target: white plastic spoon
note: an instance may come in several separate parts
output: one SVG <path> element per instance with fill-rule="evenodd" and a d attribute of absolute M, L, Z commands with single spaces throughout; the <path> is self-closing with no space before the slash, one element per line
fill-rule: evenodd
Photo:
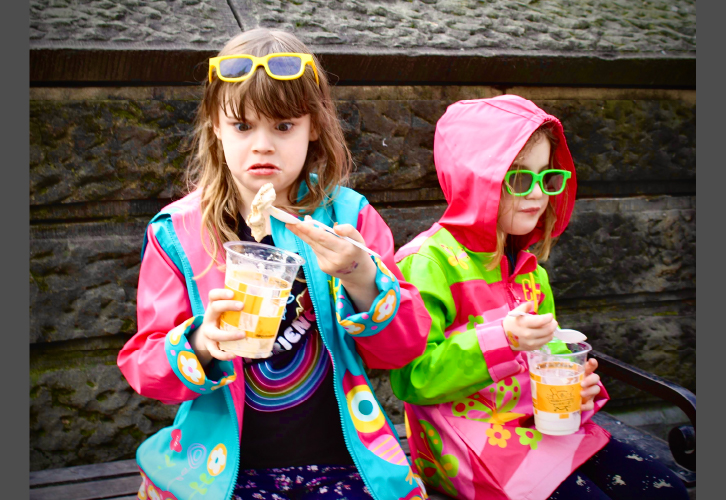
<path fill-rule="evenodd" d="M 570 329 L 555 329 L 554 336 L 559 339 L 566 343 L 575 343 L 584 342 L 587 338 L 584 334 L 576 330 Z M 515 317 L 529 315 L 521 311 L 513 311 L 509 311 L 508 316 Z"/>
<path fill-rule="evenodd" d="M 365 251 L 370 255 L 375 256 L 382 260 L 382 256 L 356 241 L 348 237 L 342 236 L 337 234 L 334 229 L 308 216 L 302 221 L 288 213 L 273 206 L 270 206 L 268 210 L 270 215 L 284 223 L 295 224 L 303 223 L 312 224 L 315 226 L 320 228 L 348 241 L 355 246 Z"/>

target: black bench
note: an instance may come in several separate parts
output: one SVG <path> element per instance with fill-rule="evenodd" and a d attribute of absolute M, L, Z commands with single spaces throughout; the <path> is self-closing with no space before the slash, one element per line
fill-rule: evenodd
<path fill-rule="evenodd" d="M 598 373 L 610 376 L 649 393 L 682 409 L 691 422 L 691 426 L 679 426 L 670 431 L 667 442 L 650 434 L 625 424 L 603 411 L 599 412 L 593 417 L 594 421 L 622 441 L 630 442 L 669 467 L 683 482 L 695 499 L 695 442 L 696 398 L 693 393 L 682 387 L 596 351 L 591 352 L 599 364 Z M 140 485 L 140 475 L 134 459 L 106 463 L 45 470 L 30 473 L 30 500 L 132 500 L 137 498 L 136 494 Z M 405 454 L 410 455 L 403 423 L 396 426 Z M 445 500 L 447 496 L 430 490 L 430 499 Z"/>

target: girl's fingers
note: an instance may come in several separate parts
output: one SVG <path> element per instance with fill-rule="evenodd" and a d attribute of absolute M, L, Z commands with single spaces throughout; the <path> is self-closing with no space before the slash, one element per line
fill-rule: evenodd
<path fill-rule="evenodd" d="M 338 240 L 335 236 L 326 234 L 324 230 L 304 224 L 296 224 L 298 225 L 287 224 L 286 227 L 306 243 L 315 251 L 319 251 L 320 247 L 328 245 L 327 238 L 332 238 Z"/>
<path fill-rule="evenodd" d="M 591 358 L 587 360 L 587 361 L 584 372 L 586 377 L 593 373 L 597 368 L 598 367 L 598 363 L 596 359 L 592 358 Z"/>
<path fill-rule="evenodd" d="M 234 360 L 237 356 L 235 353 L 223 351 L 216 349 L 210 349 L 210 354 L 215 358 L 222 361 L 230 361 Z"/>
<path fill-rule="evenodd" d="M 336 223 L 333 227 L 337 234 L 348 237 L 364 245 L 365 245 L 365 241 L 362 236 L 352 225 L 348 224 L 338 224 Z"/>
<path fill-rule="evenodd" d="M 230 361 L 237 357 L 235 353 L 223 351 L 219 348 L 219 344 L 216 342 L 210 342 L 208 346 L 209 350 L 211 356 L 217 359 L 225 361 Z"/>
<path fill-rule="evenodd" d="M 222 341 L 228 341 L 239 340 L 245 338 L 246 336 L 245 332 L 241 330 L 233 331 L 226 331 L 216 327 L 211 326 L 205 330 L 204 335 L 210 342 L 215 343 Z"/>
<path fill-rule="evenodd" d="M 244 303 L 240 301 L 228 300 L 217 300 L 209 303 L 207 309 L 207 313 L 210 313 L 209 319 L 213 318 L 216 320 L 223 312 L 230 311 L 240 311 L 244 307 Z"/>
<path fill-rule="evenodd" d="M 551 313 L 541 315 L 530 315 L 519 317 L 520 323 L 523 326 L 531 329 L 542 328 L 549 323 L 553 323 L 553 332 L 557 325 L 556 320 L 555 322 Z"/>
<path fill-rule="evenodd" d="M 354 246 L 342 239 L 322 229 L 314 227 L 308 224 L 300 224 L 294 225 L 288 224 L 287 227 L 309 245 L 317 252 L 321 252 L 325 249 L 337 255 L 344 252 L 358 250 Z M 363 243 L 362 237 L 355 240 Z M 334 227 L 343 226 L 353 226 L 347 225 L 337 225 Z M 356 234 L 358 232 L 353 229 Z M 343 235 L 351 237 L 347 234 Z"/>
<path fill-rule="evenodd" d="M 599 391 L 599 386 L 597 385 L 600 379 L 599 375 L 597 374 L 590 374 L 585 377 L 581 383 L 581 385 L 584 389 L 588 389 L 591 387 L 598 387 L 598 393 Z"/>
<path fill-rule="evenodd" d="M 209 302 L 227 299 L 232 299 L 234 296 L 233 291 L 223 288 L 219 289 L 211 289 L 208 294 Z"/>

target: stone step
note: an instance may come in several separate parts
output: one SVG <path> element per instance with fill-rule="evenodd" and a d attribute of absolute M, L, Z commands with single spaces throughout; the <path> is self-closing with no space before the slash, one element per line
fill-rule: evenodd
<path fill-rule="evenodd" d="M 485 2 L 331 2 L 316 0 L 302 2 L 231 0 L 200 0 L 192 2 L 159 2 L 144 0 L 131 5 L 94 2 L 78 8 L 35 0 L 30 2 L 30 82 L 37 85 L 58 82 L 124 82 L 148 83 L 201 81 L 206 75 L 204 64 L 234 34 L 257 26 L 282 29 L 293 32 L 319 56 L 328 72 L 341 84 L 385 84 L 406 82 L 424 84 L 505 84 L 634 86 L 695 88 L 696 46 L 696 1 L 676 2 L 665 0 L 623 5 L 601 0 L 582 5 L 563 1 L 525 4 L 496 0 Z"/>

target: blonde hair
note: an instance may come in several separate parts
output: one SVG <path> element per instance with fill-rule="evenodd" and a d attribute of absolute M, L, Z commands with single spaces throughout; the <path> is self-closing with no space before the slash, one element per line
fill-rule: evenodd
<path fill-rule="evenodd" d="M 532 253 L 537 257 L 538 261 L 543 262 L 547 260 L 555 240 L 551 235 L 557 219 L 556 213 L 551 197 L 544 213 L 539 219 L 543 222 L 542 239 L 533 246 Z M 538 142 L 543 138 L 549 141 L 550 147 L 549 168 L 554 168 L 555 151 L 558 144 L 558 140 L 550 123 L 546 122 L 534 131 L 516 157 L 509 169 L 516 168 L 515 164 Z M 496 235 L 496 247 L 490 261 L 486 267 L 488 271 L 496 268 L 504 256 L 507 238 L 508 236 L 497 222 Z M 500 201 L 500 207 L 502 197 L 507 194 L 505 182 L 502 182 Z M 566 190 L 558 196 L 567 196 Z"/>
<path fill-rule="evenodd" d="M 245 107 L 272 120 L 300 117 L 310 113 L 311 127 L 318 133 L 318 140 L 310 142 L 301 174 L 290 188 L 286 208 L 305 214 L 312 213 L 317 207 L 331 202 L 334 187 L 347 184 L 352 161 L 332 99 L 327 77 L 317 58 L 313 55 L 319 78 L 319 85 L 309 64 L 299 79 L 284 81 L 271 79 L 261 67 L 248 79 L 242 82 L 228 83 L 213 77 L 211 82 L 205 80 L 202 100 L 197 111 L 190 148 L 192 152 L 186 173 L 188 191 L 201 190 L 202 229 L 202 244 L 212 259 L 209 265 L 198 277 L 206 273 L 217 260 L 217 256 L 223 243 L 237 240 L 242 199 L 225 160 L 222 144 L 215 134 L 214 126 L 218 121 L 220 109 L 241 122 L 245 121 Z M 259 57 L 272 53 L 289 52 L 312 54 L 304 44 L 291 34 L 281 31 L 258 28 L 241 33 L 230 40 L 217 55 L 247 54 Z M 297 199 L 299 188 L 304 182 L 309 190 L 301 199 Z M 207 247 L 203 234 L 206 229 L 212 248 Z M 316 181 L 311 177 L 317 173 Z"/>

